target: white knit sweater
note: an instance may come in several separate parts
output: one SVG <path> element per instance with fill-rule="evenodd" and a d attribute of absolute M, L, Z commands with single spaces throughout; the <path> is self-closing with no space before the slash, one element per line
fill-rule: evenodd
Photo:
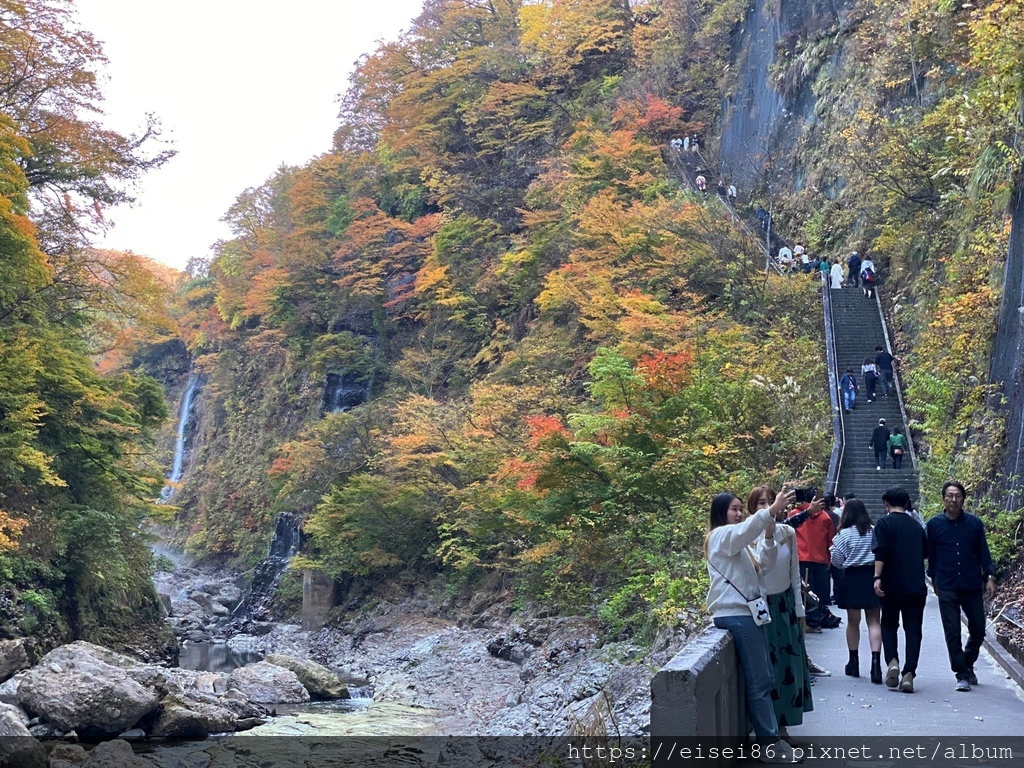
<path fill-rule="evenodd" d="M 765 508 L 740 523 L 720 526 L 710 532 L 707 542 L 708 570 L 711 582 L 707 600 L 708 611 L 715 617 L 738 616 L 751 616 L 747 601 L 767 594 L 759 570 L 774 567 L 777 559 L 777 548 L 772 540 L 767 540 L 756 552 L 751 546 L 757 541 L 772 518 L 771 512 Z M 758 562 L 758 568 L 754 565 L 755 558 Z"/>
<path fill-rule="evenodd" d="M 795 529 L 787 525 L 781 524 L 776 527 L 774 542 L 763 538 L 758 542 L 759 560 L 763 560 L 767 557 L 761 550 L 773 544 L 778 553 L 774 566 L 766 566 L 763 571 L 767 594 L 774 595 L 793 589 L 796 618 L 803 618 L 805 613 L 801 589 L 801 580 L 799 566 L 799 560 Z"/>

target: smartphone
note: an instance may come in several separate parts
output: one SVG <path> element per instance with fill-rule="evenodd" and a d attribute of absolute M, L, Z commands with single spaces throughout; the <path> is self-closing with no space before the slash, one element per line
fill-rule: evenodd
<path fill-rule="evenodd" d="M 798 504 L 813 502 L 817 495 L 817 487 L 807 487 L 794 489 L 794 502 Z"/>

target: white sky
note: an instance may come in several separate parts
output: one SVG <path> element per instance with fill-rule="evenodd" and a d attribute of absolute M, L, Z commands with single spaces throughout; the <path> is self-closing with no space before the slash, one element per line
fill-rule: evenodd
<path fill-rule="evenodd" d="M 99 246 L 138 253 L 181 268 L 191 255 L 208 255 L 211 244 L 230 235 L 220 219 L 242 190 L 263 183 L 281 164 L 299 165 L 328 150 L 338 121 L 336 97 L 345 90 L 356 58 L 375 49 L 377 40 L 394 40 L 419 13 L 422 0 L 293 0 L 271 4 L 260 0 L 177 0 L 173 3 L 153 3 L 136 0 L 76 0 L 80 25 L 99 39 L 109 60 L 105 107 L 107 126 L 127 134 L 141 127 L 148 111 L 161 118 L 165 137 L 172 139 L 178 156 L 143 178 L 135 205 L 104 212 L 116 224 Z"/>

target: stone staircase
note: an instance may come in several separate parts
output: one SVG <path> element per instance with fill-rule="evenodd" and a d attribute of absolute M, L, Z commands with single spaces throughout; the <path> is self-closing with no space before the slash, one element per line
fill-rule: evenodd
<path fill-rule="evenodd" d="M 875 346 L 887 347 L 885 332 L 876 300 L 865 297 L 861 289 L 848 287 L 830 291 L 836 354 L 836 381 L 849 368 L 854 369 L 860 388 L 853 412 L 842 414 L 845 439 L 837 486 L 837 496 L 853 493 L 864 501 L 873 518 L 886 514 L 880 498 L 889 486 L 902 486 L 909 494 L 916 508 L 919 500 L 919 479 L 908 449 L 904 455 L 901 471 L 893 470 L 891 458 L 887 456 L 887 467 L 880 471 L 875 469 L 874 451 L 869 447 L 870 437 L 880 418 L 885 418 L 887 428 L 900 428 L 906 441 L 911 437 L 903 421 L 899 401 L 894 391 L 882 398 L 882 386 L 876 387 L 876 400 L 867 403 L 866 390 L 860 371 L 865 358 L 875 359 Z"/>

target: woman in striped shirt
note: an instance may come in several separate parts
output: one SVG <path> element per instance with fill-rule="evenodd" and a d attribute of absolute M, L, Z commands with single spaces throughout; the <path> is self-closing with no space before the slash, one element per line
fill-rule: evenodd
<path fill-rule="evenodd" d="M 839 607 L 846 610 L 848 615 L 846 636 L 849 653 L 849 661 L 845 668 L 846 675 L 859 678 L 859 660 L 860 620 L 862 610 L 865 615 L 872 658 L 870 673 L 872 683 L 881 684 L 882 676 L 880 661 L 881 643 L 880 602 L 873 589 L 874 555 L 872 549 L 872 526 L 870 516 L 863 502 L 857 499 L 850 499 L 845 505 L 840 524 L 840 530 L 834 539 L 831 551 L 831 564 L 844 572 L 839 592 Z"/>

